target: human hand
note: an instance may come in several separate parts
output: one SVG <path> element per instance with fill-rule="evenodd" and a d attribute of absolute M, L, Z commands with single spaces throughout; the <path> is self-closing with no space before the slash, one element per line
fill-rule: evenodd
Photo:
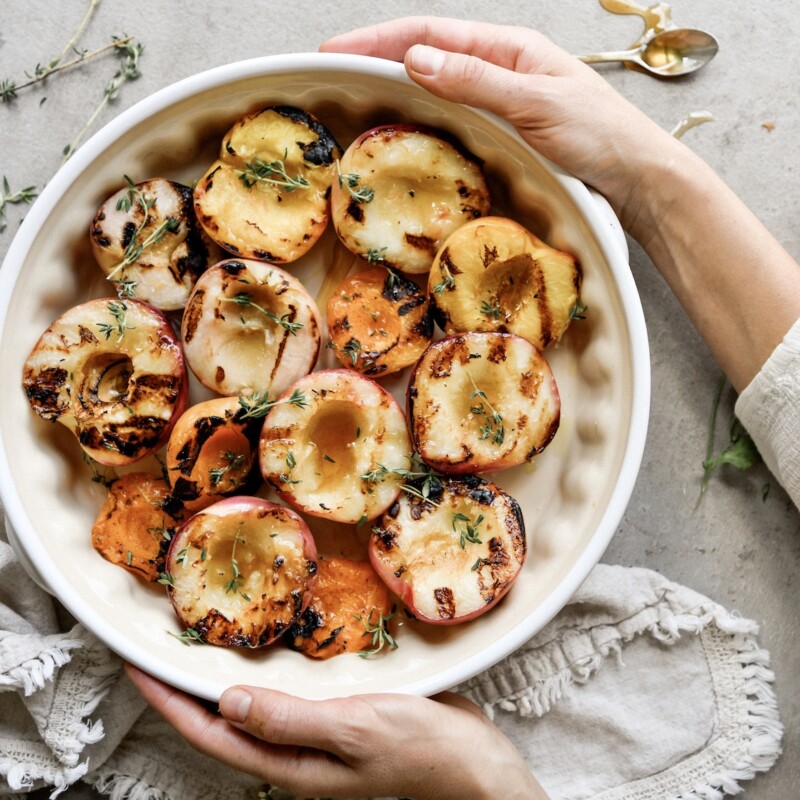
<path fill-rule="evenodd" d="M 219 717 L 199 701 L 152 678 L 128 664 L 127 673 L 147 701 L 198 751 L 300 796 L 352 797 L 403 796 L 423 800 L 502 798 L 533 800 L 548 800 L 511 743 L 472 702 L 451 693 L 438 694 L 434 699 L 388 694 L 364 695 L 324 701 L 303 700 L 277 691 L 253 687 L 232 687 L 222 694 Z"/>
<path fill-rule="evenodd" d="M 617 93 L 602 77 L 535 31 L 452 19 L 411 17 L 360 29 L 327 40 L 320 49 L 326 52 L 346 52 L 403 61 L 410 77 L 429 92 L 446 99 L 488 110 L 509 120 L 532 147 L 605 195 L 626 227 L 636 219 L 640 202 L 638 188 L 651 160 L 667 158 L 670 150 L 681 146 L 667 133 Z"/>

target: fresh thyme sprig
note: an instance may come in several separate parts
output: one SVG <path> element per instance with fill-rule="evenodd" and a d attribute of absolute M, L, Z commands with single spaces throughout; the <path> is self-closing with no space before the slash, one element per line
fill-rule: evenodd
<path fill-rule="evenodd" d="M 383 255 L 388 248 L 386 246 L 378 248 L 367 248 L 367 261 L 370 263 L 379 263 L 385 260 Z"/>
<path fill-rule="evenodd" d="M 230 560 L 232 576 L 226 583 L 224 587 L 226 593 L 234 592 L 238 592 L 245 600 L 249 602 L 251 598 L 246 593 L 239 591 L 244 579 L 241 572 L 235 555 L 236 551 L 236 547 L 238 543 L 246 544 L 245 540 L 241 538 L 241 524 L 240 528 L 235 536 L 232 547 Z"/>
<path fill-rule="evenodd" d="M 107 488 L 113 484 L 118 477 L 112 468 L 110 475 L 105 474 L 99 470 L 100 464 L 83 451 L 81 451 L 81 457 L 84 463 L 91 468 L 93 474 L 91 480 L 102 485 Z"/>
<path fill-rule="evenodd" d="M 492 304 L 485 300 L 481 302 L 480 312 L 494 320 L 500 319 L 499 318 L 501 311 L 499 304 Z"/>
<path fill-rule="evenodd" d="M 440 261 L 440 271 L 442 275 L 442 280 L 433 287 L 434 294 L 441 294 L 446 290 L 455 289 L 455 280 L 446 264 Z"/>
<path fill-rule="evenodd" d="M 136 326 L 127 325 L 126 317 L 128 308 L 124 301 L 109 301 L 107 305 L 107 309 L 114 319 L 114 324 L 104 323 L 96 323 L 98 330 L 104 335 L 107 341 L 110 337 L 115 331 L 118 335 L 118 341 L 121 341 L 126 330 L 132 329 Z"/>
<path fill-rule="evenodd" d="M 203 639 L 202 634 L 192 627 L 186 629 L 179 634 L 169 631 L 170 634 L 187 646 L 194 644 L 206 644 L 205 640 Z"/>
<path fill-rule="evenodd" d="M 264 417 L 272 406 L 286 403 L 291 404 L 303 409 L 307 406 L 308 402 L 303 392 L 296 388 L 288 399 L 270 401 L 268 391 L 258 391 L 248 397 L 243 395 L 238 398 L 239 404 L 244 411 L 238 413 L 239 419 Z"/>
<path fill-rule="evenodd" d="M 223 453 L 222 458 L 228 463 L 224 466 L 210 469 L 210 480 L 212 488 L 217 488 L 226 474 L 230 471 L 240 468 L 245 462 L 246 455 L 229 450 Z M 238 486 L 238 480 L 234 479 L 232 481 L 233 486 Z"/>
<path fill-rule="evenodd" d="M 339 187 L 347 190 L 353 199 L 359 202 L 368 203 L 372 201 L 375 194 L 374 190 L 368 187 L 359 185 L 361 179 L 359 174 L 355 173 L 342 173 L 340 164 L 337 158 L 336 164 Z"/>
<path fill-rule="evenodd" d="M 467 371 L 467 374 L 473 386 L 474 390 L 470 396 L 470 399 L 478 398 L 483 402 L 470 406 L 470 412 L 475 415 L 485 417 L 485 422 L 480 426 L 481 440 L 486 440 L 491 438 L 491 442 L 498 445 L 502 444 L 504 440 L 505 434 L 502 417 L 491 404 L 488 400 L 486 393 L 478 387 L 471 375 Z M 484 402 L 489 410 L 488 412 L 484 406 Z"/>
<path fill-rule="evenodd" d="M 115 39 L 110 43 L 93 51 L 73 49 L 77 56 L 69 61 L 61 63 L 65 53 L 49 62 L 47 65 L 37 64 L 32 76 L 28 75 L 29 79 L 21 83 L 17 83 L 11 79 L 0 80 L 0 102 L 8 103 L 16 99 L 19 91 L 44 81 L 52 75 L 83 63 L 132 40 L 133 36 L 127 36 L 123 38 Z"/>
<path fill-rule="evenodd" d="M 29 204 L 35 198 L 37 194 L 35 186 L 29 186 L 12 193 L 10 185 L 5 175 L 2 182 L 2 192 L 0 192 L 0 232 L 4 231 L 7 225 L 5 218 L 5 212 L 7 204 Z"/>
<path fill-rule="evenodd" d="M 111 271 L 107 276 L 107 280 L 117 284 L 118 294 L 130 297 L 135 296 L 135 290 L 136 282 L 127 280 L 115 280 L 114 276 L 119 272 L 137 261 L 145 250 L 161 241 L 167 233 L 176 233 L 181 225 L 178 219 L 171 216 L 166 218 L 144 241 L 140 241 L 140 237 L 149 221 L 150 213 L 156 202 L 155 198 L 150 197 L 143 192 L 128 175 L 123 175 L 128 187 L 125 192 L 117 201 L 116 210 L 128 212 L 135 206 L 141 210 L 142 220 L 134 232 L 127 246 L 122 259 Z"/>
<path fill-rule="evenodd" d="M 586 319 L 585 313 L 588 309 L 588 306 L 584 304 L 578 299 L 575 304 L 571 308 L 569 314 L 570 320 L 582 320 Z"/>
<path fill-rule="evenodd" d="M 483 544 L 479 536 L 478 526 L 484 521 L 484 516 L 479 514 L 474 522 L 466 515 L 460 512 L 454 512 L 452 515 L 452 525 L 453 529 L 459 536 L 459 542 L 461 549 L 466 549 L 466 542 L 478 544 Z"/>
<path fill-rule="evenodd" d="M 121 37 L 113 36 L 113 45 L 121 58 L 121 63 L 104 90 L 102 99 L 96 108 L 73 141 L 63 149 L 63 163 L 69 159 L 107 104 L 117 99 L 122 85 L 127 81 L 135 80 L 140 76 L 139 65 L 139 60 L 144 48 L 131 37 Z"/>
<path fill-rule="evenodd" d="M 226 297 L 220 298 L 220 302 L 225 302 L 234 303 L 243 307 L 252 307 L 259 311 L 273 322 L 281 326 L 292 335 L 297 335 L 297 331 L 303 327 L 303 323 L 291 321 L 288 313 L 279 317 L 275 314 L 257 303 L 253 299 L 251 295 L 246 292 L 240 292 L 232 297 Z"/>
<path fill-rule="evenodd" d="M 360 615 L 354 615 L 355 619 L 363 624 L 365 629 L 365 635 L 371 635 L 372 650 L 360 651 L 359 656 L 363 658 L 369 658 L 381 652 L 386 647 L 396 650 L 398 646 L 394 638 L 387 629 L 387 623 L 393 618 L 395 611 L 385 616 L 379 609 L 373 607 L 370 611 L 366 619 Z M 374 612 L 378 612 L 378 617 L 377 621 L 373 621 Z"/>
<path fill-rule="evenodd" d="M 353 365 L 356 365 L 362 346 L 360 342 L 355 338 L 351 338 L 343 347 L 342 350 L 350 359 Z"/>
<path fill-rule="evenodd" d="M 276 159 L 268 162 L 256 157 L 252 162 L 245 162 L 246 170 L 237 170 L 240 179 L 246 188 L 250 188 L 258 182 L 262 182 L 277 186 L 289 193 L 298 188 L 309 188 L 309 181 L 298 173 L 295 177 L 291 177 L 286 170 L 285 161 L 289 152 L 285 149 L 283 159 Z"/>

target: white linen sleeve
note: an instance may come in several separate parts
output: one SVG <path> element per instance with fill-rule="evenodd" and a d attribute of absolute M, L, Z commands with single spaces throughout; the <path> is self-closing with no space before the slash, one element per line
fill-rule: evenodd
<path fill-rule="evenodd" d="M 759 372 L 742 392 L 736 403 L 735 412 L 755 443 L 766 465 L 788 493 L 796 506 L 800 509 L 800 320 L 798 320 L 776 348 Z"/>

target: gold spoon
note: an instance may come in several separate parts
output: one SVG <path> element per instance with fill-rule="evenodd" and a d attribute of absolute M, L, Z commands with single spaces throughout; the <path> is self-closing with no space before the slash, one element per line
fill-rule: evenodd
<path fill-rule="evenodd" d="M 677 77 L 689 74 L 699 69 L 709 62 L 716 54 L 719 46 L 715 37 L 708 33 L 697 29 L 672 29 L 657 34 L 639 46 L 630 50 L 616 51 L 579 56 L 581 61 L 590 64 L 621 61 L 635 64 L 649 73 L 661 77 Z"/>

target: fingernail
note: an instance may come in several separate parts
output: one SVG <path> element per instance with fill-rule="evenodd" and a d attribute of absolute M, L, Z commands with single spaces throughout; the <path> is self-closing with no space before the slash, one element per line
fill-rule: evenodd
<path fill-rule="evenodd" d="M 222 696 L 220 702 L 220 713 L 227 719 L 232 722 L 244 722 L 248 715 L 252 702 L 252 697 L 250 693 L 240 688 L 233 688 L 225 691 Z"/>
<path fill-rule="evenodd" d="M 445 57 L 445 53 L 435 48 L 424 45 L 416 45 L 410 49 L 409 60 L 411 69 L 419 74 L 428 75 L 433 75 L 439 72 L 444 65 Z"/>

